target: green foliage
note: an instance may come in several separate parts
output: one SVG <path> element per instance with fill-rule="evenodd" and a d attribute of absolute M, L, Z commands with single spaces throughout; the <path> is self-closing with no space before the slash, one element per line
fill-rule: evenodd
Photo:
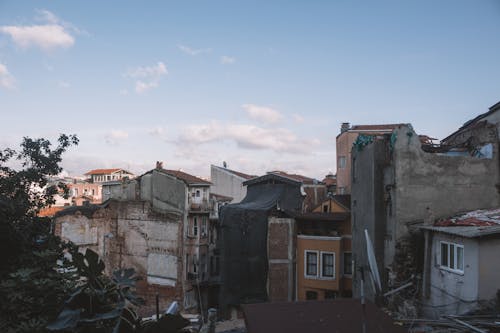
<path fill-rule="evenodd" d="M 58 140 L 58 145 L 52 150 L 49 140 L 24 138 L 19 152 L 9 148 L 0 151 L 0 252 L 3 256 L 0 265 L 0 332 L 44 332 L 46 324 L 53 320 L 67 294 L 75 285 L 77 276 L 69 270 L 69 264 L 64 258 L 64 253 L 75 249 L 69 244 L 62 243 L 59 238 L 52 235 L 50 231 L 51 227 L 49 219 L 36 217 L 39 210 L 53 203 L 53 195 L 60 189 L 65 190 L 63 186 L 47 186 L 49 176 L 54 176 L 61 172 L 60 162 L 63 154 L 67 148 L 78 143 L 76 136 L 61 134 Z M 17 163 L 18 168 L 11 167 Z"/>

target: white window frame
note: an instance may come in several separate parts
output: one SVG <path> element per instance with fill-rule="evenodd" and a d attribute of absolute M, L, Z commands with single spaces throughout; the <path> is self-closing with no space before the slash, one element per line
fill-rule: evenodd
<path fill-rule="evenodd" d="M 325 251 L 321 251 L 320 254 L 320 277 L 321 279 L 330 280 L 335 280 L 336 276 L 336 259 L 335 252 Z M 327 276 L 323 275 L 323 255 L 325 254 L 332 255 L 333 261 L 333 275 L 331 276 Z"/>
<path fill-rule="evenodd" d="M 320 270 L 320 264 L 319 259 L 320 261 L 319 251 L 311 250 L 304 250 L 304 277 L 307 278 L 317 278 Z M 307 267 L 308 265 L 308 253 L 312 253 L 316 255 L 316 274 L 312 275 L 310 275 L 309 276 Z"/>
<path fill-rule="evenodd" d="M 339 164 L 338 167 L 340 169 L 345 169 L 347 165 L 347 157 L 345 156 L 339 156 L 338 163 Z"/>
<path fill-rule="evenodd" d="M 464 274 L 464 267 L 465 263 L 464 256 L 464 245 L 452 242 L 446 241 L 439 241 L 439 257 L 440 269 L 460 274 Z M 442 254 L 441 252 L 444 244 L 447 246 L 447 262 L 445 266 L 442 261 Z M 461 265 L 462 269 L 457 269 L 459 261 L 458 256 L 458 248 L 462 248 L 462 260 Z M 453 247 L 453 268 L 450 264 L 451 251 L 449 250 Z"/>

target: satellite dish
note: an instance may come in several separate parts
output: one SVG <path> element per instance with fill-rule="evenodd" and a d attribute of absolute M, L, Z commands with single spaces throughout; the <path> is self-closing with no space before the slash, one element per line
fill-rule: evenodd
<path fill-rule="evenodd" d="M 368 234 L 368 232 L 366 228 L 365 230 L 366 246 L 369 265 L 373 282 L 380 292 L 382 290 L 381 285 L 380 275 L 379 274 L 375 256 L 372 243 Z"/>

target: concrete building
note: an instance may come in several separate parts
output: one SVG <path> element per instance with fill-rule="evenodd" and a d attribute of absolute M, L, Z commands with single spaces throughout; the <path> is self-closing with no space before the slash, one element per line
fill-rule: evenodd
<path fill-rule="evenodd" d="M 498 144 L 496 128 L 484 127 L 479 133 L 469 132 L 471 142 L 480 137 L 479 146 L 491 145 L 491 155 L 487 157 L 476 155 L 470 146 L 466 154 L 458 154 L 450 147 L 424 146 L 410 125 L 400 125 L 390 133 L 378 138 L 356 145 L 352 152 L 352 227 L 353 255 L 355 263 L 355 273 L 363 271 L 368 282 L 370 275 L 370 267 L 367 256 L 366 241 L 364 234 L 365 228 L 373 244 L 378 270 L 382 278 L 382 289 L 386 290 L 395 287 L 412 276 L 420 274 L 422 268 L 421 257 L 422 249 L 418 247 L 411 235 L 414 226 L 430 219 L 449 216 L 461 211 L 498 207 L 500 202 L 497 186 L 499 179 Z M 354 296 L 360 296 L 361 274 L 355 274 L 353 285 Z M 365 292 L 371 300 L 376 297 L 371 283 L 365 283 Z"/>
<path fill-rule="evenodd" d="M 498 264 L 498 254 L 500 250 L 500 209 L 467 212 L 445 220 L 438 220 L 432 225 L 424 225 L 419 228 L 424 231 L 427 246 L 424 267 L 422 298 L 425 305 L 424 314 L 428 317 L 438 318 L 442 314 L 463 314 L 477 309 L 491 301 L 497 300 L 497 293 L 500 288 L 500 272 Z"/>
<path fill-rule="evenodd" d="M 162 169 L 160 165 L 154 169 L 133 180 L 107 183 L 103 184 L 103 190 L 106 194 L 106 200 L 103 204 L 69 208 L 59 213 L 56 218 L 56 229 L 63 239 L 68 239 L 83 247 L 92 247 L 102 255 L 109 271 L 119 268 L 132 267 L 144 278 L 144 284 L 137 291 L 149 301 L 147 310 L 152 310 L 154 305 L 152 297 L 156 292 L 160 293 L 162 306 L 176 299 L 185 311 L 206 311 L 211 302 L 209 298 L 211 282 L 209 266 L 210 261 L 211 231 L 209 192 L 210 182 L 180 171 Z"/>
<path fill-rule="evenodd" d="M 258 177 L 240 172 L 228 169 L 229 168 L 212 165 L 210 166 L 211 173 L 211 184 L 210 189 L 211 193 L 212 193 L 232 198 L 231 203 L 237 203 L 241 201 L 246 195 L 246 186 L 243 185 L 244 182 L 252 178 Z"/>
<path fill-rule="evenodd" d="M 392 133 L 393 130 L 402 124 L 367 125 L 354 125 L 352 126 L 348 123 L 342 123 L 340 133 L 336 138 L 336 151 L 337 159 L 336 186 L 337 194 L 351 194 L 351 151 L 354 143 L 358 138 L 359 135 L 370 136 L 378 136 Z"/>

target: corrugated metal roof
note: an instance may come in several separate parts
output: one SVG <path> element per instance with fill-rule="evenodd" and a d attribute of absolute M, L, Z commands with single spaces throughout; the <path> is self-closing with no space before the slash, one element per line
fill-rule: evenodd
<path fill-rule="evenodd" d="M 488 226 L 428 226 L 422 225 L 424 226 L 419 226 L 420 229 L 429 230 L 436 232 L 446 233 L 447 234 L 459 236 L 467 238 L 475 238 L 490 235 L 500 234 L 500 225 Z"/>
<path fill-rule="evenodd" d="M 407 331 L 403 328 L 395 325 L 388 315 L 371 303 L 367 302 L 364 315 L 359 299 L 339 299 L 335 300 L 291 302 L 264 303 L 243 305 L 247 333 L 301 333 L 305 332 L 318 333 L 352 333 L 357 332 L 384 333 L 389 332 L 402 333 Z"/>

